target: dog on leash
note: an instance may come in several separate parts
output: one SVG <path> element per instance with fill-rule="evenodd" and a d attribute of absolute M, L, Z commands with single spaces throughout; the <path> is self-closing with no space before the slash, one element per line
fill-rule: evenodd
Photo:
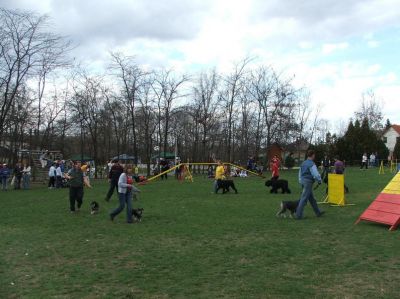
<path fill-rule="evenodd" d="M 278 217 L 282 217 L 286 218 L 286 212 L 289 211 L 290 211 L 290 217 L 294 218 L 294 215 L 298 206 L 299 202 L 299 200 L 295 201 L 282 201 L 280 205 L 280 209 L 276 215 Z"/>
<path fill-rule="evenodd" d="M 99 203 L 95 201 L 92 201 L 90 204 L 91 215 L 97 214 L 99 211 Z"/>
<path fill-rule="evenodd" d="M 290 189 L 288 187 L 288 181 L 283 179 L 280 179 L 276 180 L 268 180 L 265 182 L 265 186 L 270 187 L 271 187 L 270 193 L 278 193 L 278 189 L 280 189 L 282 190 L 282 194 L 285 193 L 291 193 Z"/>
<path fill-rule="evenodd" d="M 217 188 L 216 192 L 217 194 L 220 189 L 223 189 L 223 194 L 228 193 L 231 187 L 235 192 L 237 194 L 238 192 L 234 184 L 233 180 L 223 180 L 219 179 L 218 181 L 217 179 Z"/>
<path fill-rule="evenodd" d="M 142 217 L 144 209 L 142 208 L 138 208 L 136 209 L 132 209 L 132 211 L 133 221 L 140 222 L 141 222 Z"/>

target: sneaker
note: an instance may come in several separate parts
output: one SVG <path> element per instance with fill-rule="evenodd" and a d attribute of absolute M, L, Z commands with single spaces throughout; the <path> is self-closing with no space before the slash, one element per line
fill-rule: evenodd
<path fill-rule="evenodd" d="M 104 200 L 107 202 L 111 201 L 109 200 L 111 199 L 106 197 Z"/>
<path fill-rule="evenodd" d="M 113 223 L 114 219 L 114 216 L 110 215 L 110 219 Z"/>
<path fill-rule="evenodd" d="M 319 215 L 316 216 L 319 217 L 320 217 L 325 214 L 325 211 L 321 211 L 319 214 Z"/>

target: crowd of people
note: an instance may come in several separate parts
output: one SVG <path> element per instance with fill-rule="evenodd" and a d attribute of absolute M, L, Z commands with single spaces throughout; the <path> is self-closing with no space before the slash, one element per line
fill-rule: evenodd
<path fill-rule="evenodd" d="M 76 161 L 67 163 L 63 160 L 50 161 L 46 153 L 40 156 L 40 162 L 42 169 L 48 167 L 48 189 L 59 189 L 63 187 L 69 187 L 70 212 L 76 212 L 82 207 L 84 193 L 84 186 L 91 188 L 89 177 L 90 166 Z M 343 175 L 345 171 L 345 163 L 337 157 L 330 159 L 326 154 L 320 163 L 321 174 L 318 170 L 315 160 L 315 151 L 308 151 L 307 158 L 299 167 L 299 182 L 303 188 L 296 212 L 296 219 L 302 219 L 305 205 L 309 202 L 317 217 L 321 216 L 324 212 L 319 209 L 314 196 L 312 187 L 315 182 L 319 184 L 323 182 L 328 183 L 328 173 Z M 117 189 L 119 204 L 109 215 L 112 220 L 126 208 L 126 223 L 132 223 L 132 201 L 140 190 L 134 186 L 134 182 L 140 182 L 139 169 L 138 165 L 123 165 L 118 160 L 108 161 L 106 168 L 109 186 L 105 199 L 108 203 Z M 30 181 L 32 173 L 32 167 L 27 163 L 17 163 L 12 169 L 5 163 L 0 165 L 0 180 L 3 191 L 7 191 L 10 187 L 17 190 L 22 189 L 26 190 L 30 188 Z M 217 192 L 218 180 L 225 180 L 228 174 L 233 177 L 247 177 L 249 172 L 262 173 L 263 169 L 258 166 L 253 157 L 249 157 L 246 168 L 236 167 L 228 168 L 219 159 L 215 168 L 210 164 L 208 168 L 208 176 L 214 179 L 213 192 Z M 179 160 L 172 162 L 161 158 L 156 166 L 157 174 L 161 173 L 161 179 L 165 181 L 168 177 L 166 172 L 172 167 L 179 164 Z M 271 173 L 271 181 L 278 181 L 280 177 L 281 161 L 276 154 L 270 161 L 269 166 Z M 367 169 L 372 166 L 377 166 L 378 160 L 376 153 L 371 153 L 369 157 L 364 152 L 361 162 L 361 169 Z M 183 166 L 175 168 L 175 177 L 179 178 L 185 170 Z M 345 184 L 345 192 L 350 191 Z"/>
<path fill-rule="evenodd" d="M 9 168 L 6 163 L 0 163 L 0 179 L 2 191 L 6 191 L 9 190 L 9 186 L 16 190 L 22 190 L 20 189 L 26 190 L 30 189 L 31 173 L 31 166 L 25 162 L 23 165 L 21 163 L 17 163 L 14 168 Z"/>

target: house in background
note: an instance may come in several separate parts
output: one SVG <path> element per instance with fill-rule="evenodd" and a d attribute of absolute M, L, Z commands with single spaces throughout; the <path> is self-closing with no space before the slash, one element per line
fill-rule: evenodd
<path fill-rule="evenodd" d="M 287 145 L 284 150 L 284 155 L 285 159 L 288 155 L 292 154 L 294 159 L 296 160 L 296 163 L 302 162 L 306 157 L 307 152 L 310 146 L 310 144 L 303 138 L 301 138 L 292 143 Z"/>
<path fill-rule="evenodd" d="M 387 129 L 386 129 L 382 137 L 384 142 L 390 153 L 389 156 L 392 157 L 393 153 L 397 140 L 399 140 L 400 138 L 400 125 L 392 125 Z"/>

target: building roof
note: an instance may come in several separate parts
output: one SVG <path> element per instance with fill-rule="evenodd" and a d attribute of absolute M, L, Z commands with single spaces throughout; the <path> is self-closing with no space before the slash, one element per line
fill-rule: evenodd
<path fill-rule="evenodd" d="M 302 139 L 300 140 L 298 140 L 290 144 L 289 144 L 285 147 L 285 151 L 289 152 L 298 151 L 307 151 L 310 145 L 306 140 Z"/>
<path fill-rule="evenodd" d="M 400 125 L 393 125 L 391 126 L 399 135 L 400 133 Z"/>
<path fill-rule="evenodd" d="M 392 124 L 394 125 L 392 125 L 388 128 L 385 130 L 383 134 L 386 134 L 390 128 L 394 128 L 392 129 L 395 130 L 400 136 L 400 125 Z"/>
<path fill-rule="evenodd" d="M 118 160 L 123 161 L 134 160 L 135 158 L 136 157 L 126 154 L 121 154 L 118 156 L 116 156 L 110 159 L 114 160 Z"/>

